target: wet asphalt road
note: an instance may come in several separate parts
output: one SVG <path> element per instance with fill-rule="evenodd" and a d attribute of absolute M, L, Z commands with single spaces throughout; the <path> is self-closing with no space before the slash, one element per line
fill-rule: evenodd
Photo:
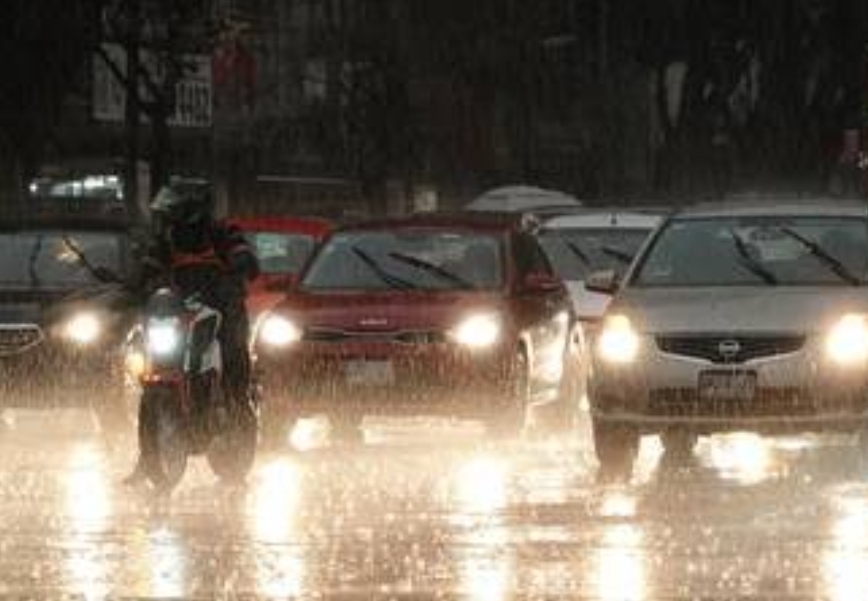
<path fill-rule="evenodd" d="M 302 454 L 276 453 L 261 457 L 245 491 L 231 491 L 216 485 L 203 462 L 197 461 L 170 503 L 154 503 L 144 491 L 127 489 L 119 483 L 132 458 L 130 446 L 107 447 L 82 414 L 21 413 L 0 437 L 0 596 L 10 598 L 149 598 L 458 599 L 488 601 L 519 599 L 798 599 L 868 600 L 868 481 L 847 438 L 792 438 L 771 442 L 742 434 L 701 443 L 693 466 L 668 466 L 653 439 L 645 440 L 636 476 L 627 486 L 596 485 L 594 461 L 586 431 L 552 440 L 492 444 L 468 431 L 430 423 L 377 423 L 368 432 L 369 446 L 357 452 L 319 448 Z M 310 423 L 306 437 L 314 447 L 321 432 Z"/>

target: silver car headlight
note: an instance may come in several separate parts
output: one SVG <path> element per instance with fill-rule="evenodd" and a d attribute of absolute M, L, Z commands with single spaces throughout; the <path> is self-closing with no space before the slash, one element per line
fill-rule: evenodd
<path fill-rule="evenodd" d="M 827 356 L 837 364 L 846 366 L 860 364 L 865 364 L 868 359 L 868 324 L 864 315 L 848 314 L 839 320 L 827 334 L 825 347 Z"/>
<path fill-rule="evenodd" d="M 258 340 L 268 347 L 281 348 L 286 347 L 298 342 L 302 339 L 302 332 L 301 328 L 288 318 L 284 316 L 276 314 L 272 314 L 263 318 L 259 326 L 258 335 Z"/>
<path fill-rule="evenodd" d="M 502 332 L 502 324 L 499 314 L 476 314 L 467 317 L 449 332 L 449 337 L 461 346 L 476 350 L 484 349 L 492 347 L 500 340 Z"/>
<path fill-rule="evenodd" d="M 616 364 L 628 364 L 633 362 L 638 355 L 641 344 L 641 339 L 627 316 L 616 314 L 606 318 L 599 336 L 596 348 L 599 357 L 606 362 Z"/>
<path fill-rule="evenodd" d="M 91 312 L 81 312 L 72 316 L 63 326 L 63 335 L 68 340 L 79 346 L 87 346 L 93 344 L 102 336 L 104 327 L 102 322 L 98 316 Z"/>
<path fill-rule="evenodd" d="M 162 357 L 168 356 L 177 352 L 181 348 L 183 338 L 180 324 L 178 319 L 174 318 L 168 319 L 152 320 L 147 324 L 145 340 L 146 348 L 147 352 L 155 356 Z"/>

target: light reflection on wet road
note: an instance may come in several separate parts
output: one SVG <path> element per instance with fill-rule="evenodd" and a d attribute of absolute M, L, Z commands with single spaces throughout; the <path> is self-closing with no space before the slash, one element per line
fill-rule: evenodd
<path fill-rule="evenodd" d="M 109 450 L 94 432 L 82 434 L 45 414 L 35 414 L 0 436 L 0 596 L 102 598 L 119 597 L 430 599 L 501 601 L 516 599 L 596 599 L 618 601 L 709 598 L 825 598 L 837 601 L 868 600 L 868 483 L 847 438 L 765 440 L 744 434 L 700 442 L 696 460 L 689 467 L 669 466 L 654 439 L 645 440 L 635 479 L 627 486 L 598 486 L 588 435 L 492 445 L 474 436 L 378 423 L 368 434 L 375 444 L 357 452 L 319 448 L 303 454 L 276 453 L 261 457 L 245 491 L 229 491 L 215 484 L 205 465 L 197 461 L 171 503 L 159 504 L 119 484 L 131 459 L 131 448 Z"/>

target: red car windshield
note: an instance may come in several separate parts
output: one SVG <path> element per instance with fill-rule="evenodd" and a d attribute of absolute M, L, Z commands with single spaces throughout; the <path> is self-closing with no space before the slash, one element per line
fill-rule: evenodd
<path fill-rule="evenodd" d="M 495 235 L 473 232 L 417 230 L 395 231 L 358 231 L 339 233 L 333 236 L 313 261 L 302 283 L 303 288 L 309 290 L 351 290 L 378 291 L 394 289 L 417 290 L 491 290 L 501 288 L 503 284 L 501 238 Z"/>
<path fill-rule="evenodd" d="M 315 241 L 313 236 L 304 234 L 275 232 L 249 232 L 245 234 L 259 261 L 262 273 L 269 274 L 294 274 L 300 271 L 315 248 Z"/>

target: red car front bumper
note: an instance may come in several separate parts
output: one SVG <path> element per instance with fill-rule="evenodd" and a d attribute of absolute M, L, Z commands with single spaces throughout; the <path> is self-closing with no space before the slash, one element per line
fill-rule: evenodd
<path fill-rule="evenodd" d="M 375 343 L 330 344 L 306 342 L 287 350 L 259 352 L 258 360 L 264 403 L 275 403 L 292 414 L 329 413 L 348 411 L 370 415 L 418 415 L 429 414 L 471 418 L 490 418 L 509 405 L 514 354 L 505 347 L 474 353 L 447 342 L 421 344 Z"/>

